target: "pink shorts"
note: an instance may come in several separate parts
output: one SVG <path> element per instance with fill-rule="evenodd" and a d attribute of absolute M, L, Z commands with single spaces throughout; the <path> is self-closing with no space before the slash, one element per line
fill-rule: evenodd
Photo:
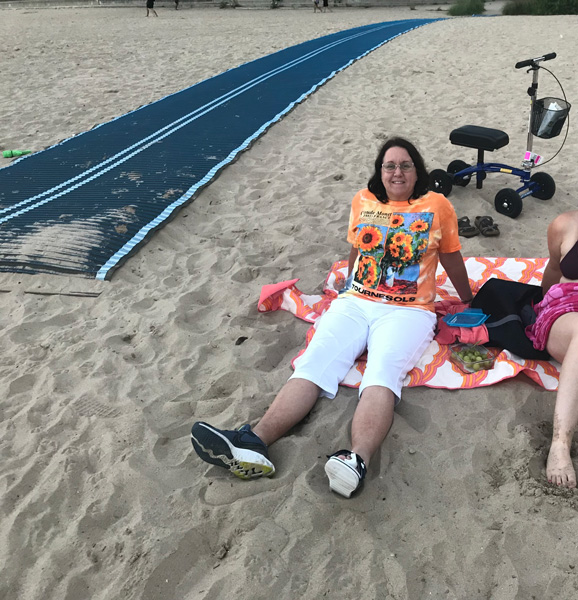
<path fill-rule="evenodd" d="M 564 314 L 571 312 L 578 312 L 578 282 L 567 282 L 553 285 L 548 291 L 541 302 L 535 306 L 536 320 L 534 324 L 526 327 L 526 335 L 532 342 L 535 349 L 540 350 L 545 350 L 550 330 L 557 318 Z"/>

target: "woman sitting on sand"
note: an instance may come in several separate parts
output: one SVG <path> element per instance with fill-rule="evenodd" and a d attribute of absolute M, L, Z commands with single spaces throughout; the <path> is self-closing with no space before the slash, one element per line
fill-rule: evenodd
<path fill-rule="evenodd" d="M 537 318 L 534 324 L 528 327 L 526 331 L 535 348 L 541 350 L 546 349 L 550 355 L 562 364 L 554 413 L 553 436 L 547 462 L 547 478 L 550 483 L 571 488 L 576 487 L 577 479 L 570 455 L 573 434 L 578 424 L 578 210 L 559 215 L 548 227 L 548 245 L 550 258 L 545 270 L 542 285 L 545 295 L 543 300 L 535 307 Z"/>
<path fill-rule="evenodd" d="M 415 365 L 433 338 L 436 319 L 434 309 L 436 268 L 439 259 L 463 302 L 471 302 L 472 294 L 460 249 L 456 214 L 450 202 L 442 195 L 428 191 L 428 174 L 421 155 L 411 143 L 399 137 L 386 142 L 379 152 L 368 188 L 357 193 L 352 202 L 347 240 L 352 244 L 349 260 L 349 275 L 353 274 L 351 286 L 332 302 L 330 308 L 320 319 L 315 333 L 305 352 L 296 363 L 296 370 L 254 429 L 247 424 L 235 431 L 221 430 L 200 421 L 192 426 L 192 442 L 196 452 L 205 461 L 228 469 L 242 479 L 273 475 L 275 469 L 268 456 L 268 447 L 286 433 L 309 413 L 320 396 L 334 398 L 341 382 L 358 357 L 368 348 L 368 360 L 359 391 L 360 398 L 354 414 L 351 433 L 351 450 L 340 450 L 331 455 L 325 466 L 331 489 L 347 498 L 359 488 L 371 458 L 385 438 L 392 424 L 395 404 L 399 401 L 404 377 Z"/>

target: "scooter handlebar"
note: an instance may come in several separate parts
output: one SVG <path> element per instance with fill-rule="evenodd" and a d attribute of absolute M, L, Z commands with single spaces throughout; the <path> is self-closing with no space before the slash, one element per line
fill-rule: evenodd
<path fill-rule="evenodd" d="M 557 53 L 553 52 L 540 57 L 535 58 L 522 61 L 516 63 L 515 68 L 518 69 L 523 68 L 529 66 L 534 66 L 538 63 L 543 61 L 547 61 L 556 58 L 556 54 Z"/>

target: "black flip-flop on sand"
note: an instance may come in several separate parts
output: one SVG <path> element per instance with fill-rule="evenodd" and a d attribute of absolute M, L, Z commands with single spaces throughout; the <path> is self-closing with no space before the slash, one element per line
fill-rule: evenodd
<path fill-rule="evenodd" d="M 496 237 L 500 235 L 498 227 L 490 216 L 477 216 L 474 221 L 475 226 L 476 226 L 484 237 Z"/>
<path fill-rule="evenodd" d="M 466 216 L 458 219 L 458 231 L 459 235 L 468 238 L 473 237 L 479 235 L 480 231 L 477 227 L 471 225 L 469 218 Z"/>

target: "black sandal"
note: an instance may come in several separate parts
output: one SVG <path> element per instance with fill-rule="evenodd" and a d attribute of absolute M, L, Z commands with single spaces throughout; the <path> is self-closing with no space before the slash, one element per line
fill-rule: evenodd
<path fill-rule="evenodd" d="M 496 237 L 500 235 L 500 232 L 497 225 L 494 222 L 492 217 L 488 216 L 476 216 L 474 223 L 476 227 L 477 227 L 484 237 Z"/>
<path fill-rule="evenodd" d="M 477 227 L 471 225 L 469 218 L 466 216 L 458 219 L 458 231 L 459 235 L 468 238 L 473 237 L 479 235 L 480 231 Z"/>
<path fill-rule="evenodd" d="M 355 491 L 359 489 L 367 471 L 366 466 L 362 458 L 349 450 L 344 449 L 338 451 L 331 455 L 328 455 L 328 460 L 325 466 L 325 471 L 329 479 L 330 488 L 337 493 L 347 498 L 349 498 Z M 345 459 L 341 458 L 343 456 L 347 457 Z"/>

